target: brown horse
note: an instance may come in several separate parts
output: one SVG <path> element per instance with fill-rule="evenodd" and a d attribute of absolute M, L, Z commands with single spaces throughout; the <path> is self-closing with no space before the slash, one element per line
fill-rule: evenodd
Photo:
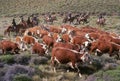
<path fill-rule="evenodd" d="M 86 14 L 86 15 L 78 17 L 77 18 L 77 22 L 80 24 L 82 22 L 84 23 L 82 24 L 87 23 L 88 23 L 89 14 Z"/>
<path fill-rule="evenodd" d="M 28 28 L 23 25 L 24 24 L 19 24 L 17 25 L 15 26 L 17 27 L 11 26 L 11 25 L 6 28 L 8 29 L 5 29 L 4 34 L 5 35 L 11 36 L 10 35 L 11 32 L 15 32 L 17 36 L 19 33 L 20 29 L 25 29 Z"/>
<path fill-rule="evenodd" d="M 105 18 L 102 18 L 98 19 L 96 23 L 101 26 L 104 26 L 105 24 L 106 19 Z"/>

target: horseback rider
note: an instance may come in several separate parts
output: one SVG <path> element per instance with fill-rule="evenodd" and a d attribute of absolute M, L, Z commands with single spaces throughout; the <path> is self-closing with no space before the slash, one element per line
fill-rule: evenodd
<path fill-rule="evenodd" d="M 23 16 L 20 16 L 20 23 L 23 24 L 25 22 Z"/>
<path fill-rule="evenodd" d="M 48 18 L 51 19 L 52 18 L 50 14 L 48 14 Z"/>
<path fill-rule="evenodd" d="M 68 19 L 72 18 L 71 17 L 71 13 L 68 13 Z"/>
<path fill-rule="evenodd" d="M 98 21 L 99 23 L 100 19 L 104 18 L 102 14 L 101 13 L 98 17 Z"/>
<path fill-rule="evenodd" d="M 30 18 L 31 17 L 28 17 L 27 22 L 27 24 L 31 23 Z"/>
<path fill-rule="evenodd" d="M 13 18 L 12 22 L 12 26 L 15 30 L 16 28 L 16 23 L 14 18 Z"/>
<path fill-rule="evenodd" d="M 101 13 L 99 16 L 99 19 L 102 19 L 103 17 Z"/>
<path fill-rule="evenodd" d="M 34 25 L 38 25 L 39 18 L 38 20 L 37 16 L 33 16 L 32 19 L 32 23 L 33 21 Z"/>

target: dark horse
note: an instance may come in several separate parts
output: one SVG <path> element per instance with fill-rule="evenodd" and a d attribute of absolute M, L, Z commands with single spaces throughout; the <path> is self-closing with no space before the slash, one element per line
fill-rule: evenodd
<path fill-rule="evenodd" d="M 4 32 L 4 36 L 5 35 L 11 36 L 10 35 L 11 32 L 15 32 L 17 36 L 19 33 L 20 29 L 26 29 L 26 27 L 22 24 L 18 24 L 18 26 L 17 24 L 15 28 L 11 25 L 6 28 Z"/>
<path fill-rule="evenodd" d="M 45 17 L 44 22 L 46 23 L 50 22 L 49 23 L 53 24 L 54 21 L 57 20 L 56 16 L 53 16 L 49 17 Z"/>
<path fill-rule="evenodd" d="M 70 24 L 73 23 L 75 19 L 78 19 L 76 18 L 80 15 L 76 15 L 74 16 L 65 16 L 64 20 L 63 18 L 63 23 L 71 22 L 70 23 Z"/>

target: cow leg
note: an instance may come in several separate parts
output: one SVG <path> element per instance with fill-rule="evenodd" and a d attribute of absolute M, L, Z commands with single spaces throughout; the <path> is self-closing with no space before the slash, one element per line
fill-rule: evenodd
<path fill-rule="evenodd" d="M 5 50 L 3 49 L 2 48 L 2 53 L 5 54 Z"/>
<path fill-rule="evenodd" d="M 91 54 L 96 48 L 94 45 L 92 48 L 91 46 L 90 53 Z"/>
<path fill-rule="evenodd" d="M 15 54 L 15 48 L 14 50 L 13 48 L 11 52 L 14 54 Z"/>
<path fill-rule="evenodd" d="M 109 55 L 110 57 L 113 56 L 113 50 L 111 46 L 109 50 Z"/>
<path fill-rule="evenodd" d="M 53 69 L 53 70 L 56 74 L 55 62 L 55 57 L 51 57 L 51 62 Z"/>
<path fill-rule="evenodd" d="M 116 53 L 117 57 L 117 59 L 120 59 L 119 54 L 120 53 Z"/>
<path fill-rule="evenodd" d="M 82 76 L 78 67 L 76 63 L 75 66 L 77 69 L 79 77 L 83 77 Z"/>
<path fill-rule="evenodd" d="M 45 52 L 45 54 L 49 55 L 48 52 L 48 48 Z"/>
<path fill-rule="evenodd" d="M 79 77 L 83 77 L 82 76 L 78 67 L 76 63 L 75 65 L 75 62 L 72 62 L 71 64 L 71 68 L 73 68 L 75 70 L 76 67 Z"/>

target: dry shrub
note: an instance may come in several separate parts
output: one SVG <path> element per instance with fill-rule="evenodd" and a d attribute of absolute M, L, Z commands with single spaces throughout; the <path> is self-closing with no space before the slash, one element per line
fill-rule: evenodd
<path fill-rule="evenodd" d="M 32 57 L 29 63 L 32 64 L 38 65 L 41 64 L 46 64 L 48 62 L 48 58 L 41 56 L 37 57 Z"/>
<path fill-rule="evenodd" d="M 13 81 L 13 78 L 16 76 L 14 75 L 24 74 L 30 76 L 28 77 L 32 77 L 34 75 L 35 71 L 35 69 L 28 66 L 20 65 L 14 64 L 16 65 L 8 66 L 8 68 L 6 72 L 4 77 L 4 81 Z"/>

